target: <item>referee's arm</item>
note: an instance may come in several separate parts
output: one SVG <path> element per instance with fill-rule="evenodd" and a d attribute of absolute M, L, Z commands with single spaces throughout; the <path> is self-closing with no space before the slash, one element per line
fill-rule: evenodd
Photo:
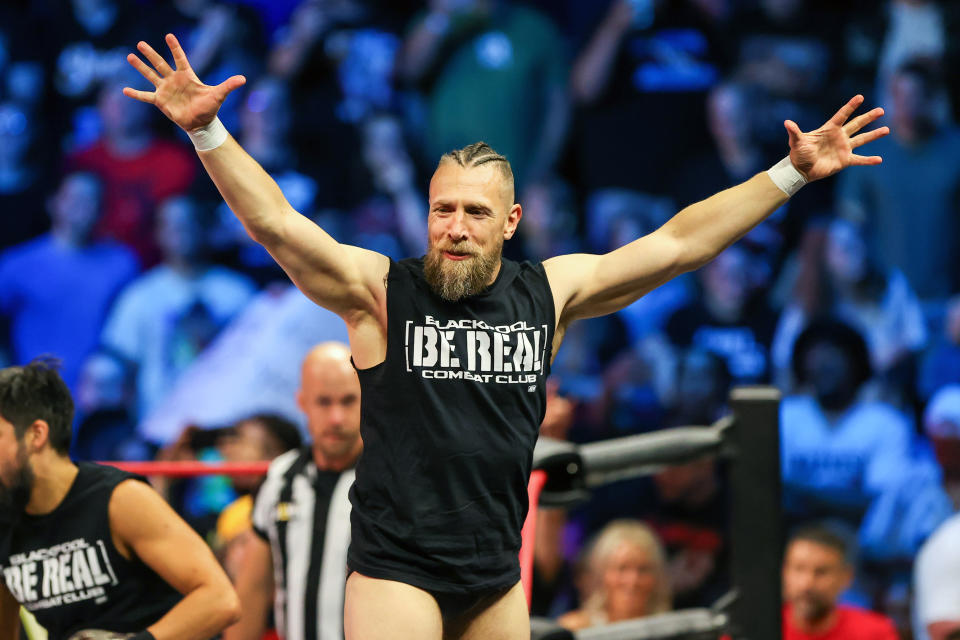
<path fill-rule="evenodd" d="M 260 640 L 266 629 L 266 623 L 274 593 L 273 572 L 271 550 L 268 542 L 255 532 L 251 530 L 243 533 L 244 561 L 235 579 L 235 586 L 241 603 L 241 616 L 238 622 L 225 630 L 222 640 Z"/>

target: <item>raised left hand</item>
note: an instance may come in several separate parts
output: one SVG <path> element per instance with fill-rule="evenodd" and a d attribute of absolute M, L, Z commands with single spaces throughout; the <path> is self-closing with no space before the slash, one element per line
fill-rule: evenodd
<path fill-rule="evenodd" d="M 791 162 L 806 178 L 809 182 L 830 176 L 849 166 L 870 165 L 880 164 L 883 159 L 879 156 L 864 156 L 853 153 L 854 149 L 888 134 L 890 129 L 885 126 L 857 135 L 858 131 L 884 114 L 884 110 L 878 107 L 866 113 L 850 119 L 855 110 L 861 105 L 864 99 L 863 95 L 858 95 L 853 98 L 820 128 L 806 133 L 802 132 L 796 123 L 791 120 L 784 121 L 784 125 L 789 135 L 790 153 Z"/>

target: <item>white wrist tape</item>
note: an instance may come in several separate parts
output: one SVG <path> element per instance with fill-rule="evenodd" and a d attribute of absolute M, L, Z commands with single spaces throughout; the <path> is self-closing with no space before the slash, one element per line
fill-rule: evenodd
<path fill-rule="evenodd" d="M 218 147 L 227 139 L 228 133 L 226 129 L 217 116 L 212 121 L 205 126 L 189 132 L 187 132 L 197 151 L 205 151 L 214 149 Z"/>
<path fill-rule="evenodd" d="M 808 182 L 804 177 L 794 166 L 791 161 L 789 155 L 768 170 L 767 174 L 776 185 L 780 189 L 789 196 L 793 195 Z"/>

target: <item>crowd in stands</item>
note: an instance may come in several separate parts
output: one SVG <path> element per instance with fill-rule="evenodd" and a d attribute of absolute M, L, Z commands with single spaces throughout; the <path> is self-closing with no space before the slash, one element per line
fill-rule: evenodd
<path fill-rule="evenodd" d="M 573 325 L 552 367 L 551 406 L 543 430 L 551 436 L 586 442 L 680 425 L 708 425 L 726 413 L 727 394 L 734 384 L 776 384 L 784 393 L 780 425 L 786 530 L 826 522 L 831 533 L 798 539 L 840 552 L 839 601 L 885 613 L 903 637 L 924 638 L 943 610 L 930 589 L 914 588 L 914 560 L 926 541 L 956 556 L 956 514 L 960 496 L 960 109 L 960 4 L 943 0 L 26 0 L 0 5 L 0 365 L 20 364 L 42 354 L 55 354 L 78 404 L 73 453 L 78 459 L 247 459 L 273 456 L 298 443 L 290 428 L 305 426 L 295 401 L 299 363 L 313 344 L 347 337 L 340 320 L 301 296 L 263 248 L 251 241 L 206 176 L 186 138 L 150 106 L 122 96 L 121 87 L 146 88 L 124 58 L 143 39 L 161 51 L 163 34 L 176 33 L 201 80 L 212 85 L 240 72 L 248 83 L 228 98 L 219 117 L 248 152 L 273 176 L 292 206 L 341 241 L 399 258 L 423 254 L 426 244 L 426 185 L 441 153 L 482 139 L 511 160 L 524 216 L 506 257 L 539 260 L 559 253 L 608 251 L 653 230 L 678 209 L 768 168 L 787 153 L 786 118 L 813 130 L 855 92 L 884 109 L 892 134 L 870 147 L 885 162 L 810 185 L 712 263 L 666 284 L 617 314 Z M 547 510 L 533 609 L 574 628 L 688 606 L 708 606 L 727 590 L 727 490 L 719 463 L 699 461 L 600 489 L 589 503 L 565 513 Z M 215 540 L 222 510 L 255 487 L 210 478 L 162 487 L 186 519 Z M 924 576 L 935 570 L 938 559 L 926 548 Z M 223 518 L 219 529 L 228 540 L 233 519 Z"/>

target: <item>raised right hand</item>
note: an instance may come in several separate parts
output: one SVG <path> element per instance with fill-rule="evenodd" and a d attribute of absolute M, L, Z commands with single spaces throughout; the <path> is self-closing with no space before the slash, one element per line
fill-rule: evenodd
<path fill-rule="evenodd" d="M 246 79 L 240 75 L 234 75 L 215 87 L 203 84 L 190 66 L 185 54 L 174 34 L 167 34 L 166 41 L 172 53 L 176 68 L 172 68 L 150 45 L 143 41 L 138 43 L 137 48 L 152 64 L 153 68 L 147 65 L 134 53 L 128 54 L 127 61 L 155 86 L 155 91 L 139 91 L 126 86 L 123 90 L 124 95 L 154 105 L 172 121 L 187 132 L 193 131 L 210 123 L 215 118 L 220 107 L 229 93 L 246 83 Z"/>

